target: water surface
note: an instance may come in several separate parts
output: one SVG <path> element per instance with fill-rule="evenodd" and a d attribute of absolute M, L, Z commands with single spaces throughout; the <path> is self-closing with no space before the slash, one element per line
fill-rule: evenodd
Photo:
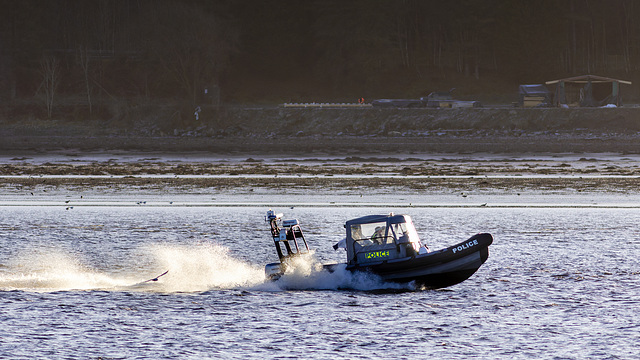
<path fill-rule="evenodd" d="M 389 284 L 369 276 L 356 276 L 340 271 L 331 275 L 301 271 L 272 284 L 264 281 L 263 265 L 276 259 L 264 218 L 267 209 L 260 206 L 102 206 L 0 206 L 0 356 L 19 358 L 53 358 L 318 358 L 339 357 L 355 359 L 403 358 L 496 359 L 565 358 L 634 358 L 640 355 L 636 342 L 640 332 L 638 269 L 640 241 L 635 225 L 640 221 L 640 214 L 635 208 L 475 208 L 421 207 L 301 207 L 273 209 L 299 219 L 319 262 L 341 262 L 345 254 L 330 247 L 343 236 L 344 220 L 368 214 L 393 212 L 411 214 L 423 241 L 436 250 L 465 239 L 478 232 L 491 232 L 495 237 L 487 263 L 470 279 L 451 288 L 435 291 L 416 290 L 410 285 Z M 166 271 L 170 272 L 155 282 L 140 283 Z"/>

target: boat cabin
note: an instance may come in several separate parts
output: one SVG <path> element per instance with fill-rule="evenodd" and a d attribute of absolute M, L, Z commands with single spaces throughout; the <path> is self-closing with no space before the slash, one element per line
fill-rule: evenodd
<path fill-rule="evenodd" d="M 358 218 L 346 222 L 346 244 L 348 265 L 368 265 L 391 260 L 415 256 L 420 253 L 421 243 L 411 219 L 408 215 L 372 215 Z"/>

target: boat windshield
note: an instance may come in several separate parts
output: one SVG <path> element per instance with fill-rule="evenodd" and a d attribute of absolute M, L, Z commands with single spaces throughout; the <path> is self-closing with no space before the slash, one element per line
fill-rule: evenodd
<path fill-rule="evenodd" d="M 404 236 L 408 236 L 408 242 L 415 243 L 420 243 L 419 237 L 415 228 L 411 220 L 405 218 L 406 222 L 402 223 L 391 224 L 392 230 L 396 238 L 400 239 Z"/>
<path fill-rule="evenodd" d="M 362 246 L 373 245 L 393 244 L 393 234 L 387 232 L 386 222 L 376 222 L 378 223 L 357 224 L 351 225 L 351 238 L 356 242 Z"/>

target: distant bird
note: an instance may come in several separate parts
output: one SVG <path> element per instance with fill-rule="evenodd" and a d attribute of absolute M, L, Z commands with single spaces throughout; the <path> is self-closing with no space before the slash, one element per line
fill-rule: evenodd
<path fill-rule="evenodd" d="M 170 271 L 168 270 L 154 278 L 144 281 L 142 282 L 144 283 L 151 282 L 155 282 L 159 280 L 159 278 L 165 275 Z"/>
<path fill-rule="evenodd" d="M 67 200 L 64 202 L 68 204 L 70 201 L 71 200 Z"/>

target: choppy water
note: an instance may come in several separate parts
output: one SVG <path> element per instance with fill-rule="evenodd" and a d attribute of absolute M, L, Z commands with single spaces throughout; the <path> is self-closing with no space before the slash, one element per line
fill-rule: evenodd
<path fill-rule="evenodd" d="M 64 206 L 5 206 L 0 208 L 0 352 L 2 358 L 193 358 L 337 358 L 360 359 L 400 358 L 483 359 L 598 359 L 637 358 L 640 333 L 639 282 L 640 237 L 637 230 L 640 214 L 636 208 L 421 208 L 303 207 L 276 209 L 300 220 L 320 262 L 340 262 L 345 255 L 330 248 L 342 236 L 344 220 L 362 215 L 391 212 L 411 214 L 422 238 L 434 249 L 450 245 L 479 232 L 491 232 L 495 238 L 487 263 L 470 279 L 446 290 L 418 292 L 410 287 L 387 284 L 373 278 L 338 272 L 332 275 L 298 273 L 271 284 L 263 281 L 263 265 L 276 260 L 264 219 L 265 207 L 154 207 L 78 206 L 66 211 Z M 170 272 L 156 282 L 135 285 L 166 270 Z"/>

